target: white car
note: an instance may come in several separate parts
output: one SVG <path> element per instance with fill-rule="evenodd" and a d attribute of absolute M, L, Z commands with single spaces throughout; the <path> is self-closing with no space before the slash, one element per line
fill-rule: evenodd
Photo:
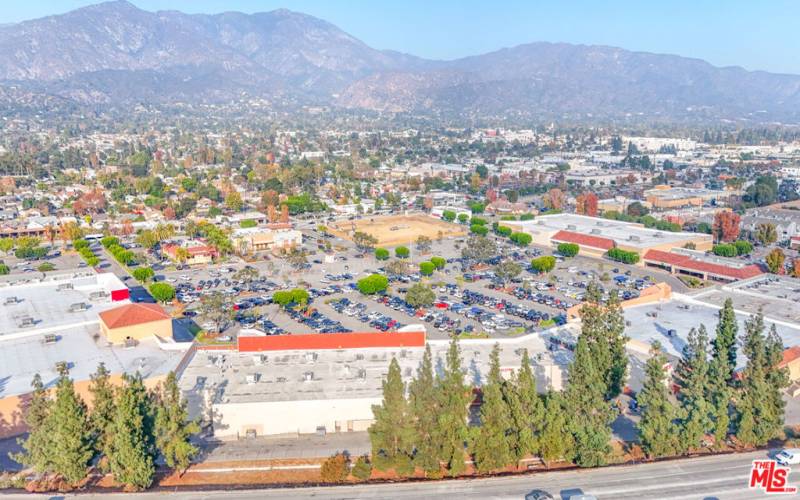
<path fill-rule="evenodd" d="M 783 466 L 800 464 L 800 448 L 789 448 L 783 450 L 777 454 L 775 458 L 778 463 Z"/>

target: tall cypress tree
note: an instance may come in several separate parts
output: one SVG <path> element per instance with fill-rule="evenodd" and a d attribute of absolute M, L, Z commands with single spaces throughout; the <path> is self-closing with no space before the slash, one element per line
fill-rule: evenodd
<path fill-rule="evenodd" d="M 414 463 L 430 475 L 438 474 L 441 468 L 438 456 L 438 445 L 434 438 L 438 424 L 439 405 L 435 385 L 437 380 L 434 376 L 432 358 L 430 346 L 426 346 L 424 355 L 416 376 L 409 384 L 409 404 L 415 433 L 414 438 Z"/>
<path fill-rule="evenodd" d="M 76 483 L 86 477 L 88 463 L 93 455 L 91 440 L 91 430 L 84 401 L 76 394 L 66 366 L 60 366 L 54 401 L 47 418 L 46 426 L 52 434 L 51 439 L 51 448 L 52 472 L 60 475 L 70 483 Z"/>
<path fill-rule="evenodd" d="M 783 352 L 785 348 L 781 338 L 778 334 L 774 322 L 765 341 L 766 381 L 766 402 L 773 410 L 774 419 L 770 423 L 778 434 L 784 425 L 785 407 L 786 404 L 783 398 L 783 391 L 791 384 L 787 367 L 779 368 L 778 366 L 783 359 Z"/>
<path fill-rule="evenodd" d="M 486 382 L 482 388 L 482 404 L 480 410 L 481 425 L 477 432 L 473 450 L 477 469 L 481 472 L 487 472 L 505 467 L 511 463 L 513 457 L 510 442 L 507 436 L 512 425 L 509 408 L 503 397 L 503 387 L 505 383 L 500 373 L 499 352 L 499 345 L 495 344 L 490 356 L 490 367 Z"/>
<path fill-rule="evenodd" d="M 10 457 L 16 461 L 41 473 L 51 470 L 51 444 L 52 434 L 48 424 L 48 416 L 51 410 L 52 403 L 44 386 L 40 375 L 36 373 L 31 384 L 33 391 L 24 412 L 24 420 L 29 432 L 26 440 L 17 440 L 23 451 Z"/>
<path fill-rule="evenodd" d="M 669 398 L 669 394 L 666 384 L 666 375 L 664 369 L 666 359 L 661 350 L 661 345 L 656 340 L 651 347 L 651 356 L 646 363 L 645 370 L 646 376 L 643 387 L 638 395 L 637 400 L 641 407 L 642 416 L 638 425 L 639 435 L 643 450 L 651 457 L 658 457 L 675 454 L 678 450 L 678 429 L 674 422 L 676 415 L 676 409 Z"/>
<path fill-rule="evenodd" d="M 183 471 L 190 465 L 192 458 L 198 453 L 198 448 L 190 442 L 190 437 L 200 431 L 199 425 L 188 418 L 188 414 L 186 402 L 181 395 L 174 372 L 170 372 L 158 394 L 155 421 L 156 446 L 170 468 Z"/>
<path fill-rule="evenodd" d="M 94 434 L 93 439 L 95 449 L 98 454 L 108 455 L 111 442 L 111 435 L 113 420 L 116 411 L 115 404 L 115 393 L 114 388 L 110 381 L 110 373 L 102 362 L 98 365 L 96 373 L 91 376 L 91 383 L 89 389 L 92 396 L 92 408 L 90 414 L 91 426 Z"/>
<path fill-rule="evenodd" d="M 569 417 L 569 427 L 575 439 L 575 462 L 582 467 L 592 467 L 606 464 L 610 446 L 611 430 L 610 426 L 615 413 L 604 397 L 605 386 L 597 372 L 586 337 L 581 333 L 577 343 L 574 360 L 570 366 L 568 383 L 565 394 L 567 413 Z"/>
<path fill-rule="evenodd" d="M 719 312 L 719 316 L 714 343 L 713 357 L 718 360 L 717 366 L 720 371 L 717 376 L 725 378 L 727 384 L 732 386 L 734 381 L 733 376 L 736 364 L 737 348 L 736 344 L 738 332 L 738 325 L 733 306 L 732 299 L 727 298 L 724 303 L 723 307 Z"/>
<path fill-rule="evenodd" d="M 465 382 L 461 364 L 460 350 L 456 338 L 451 341 L 447 354 L 445 372 L 436 385 L 439 410 L 436 429 L 433 437 L 439 448 L 439 459 L 447 464 L 449 475 L 454 476 L 461 474 L 465 468 L 465 442 L 469 434 L 467 419 L 471 393 Z"/>
<path fill-rule="evenodd" d="M 124 375 L 124 386 L 119 390 L 112 433 L 113 435 L 109 459 L 111 471 L 115 480 L 132 490 L 139 490 L 149 487 L 152 483 L 155 471 L 154 463 L 155 453 L 153 414 L 149 395 L 143 384 L 141 376 Z"/>
<path fill-rule="evenodd" d="M 610 365 L 606 377 L 606 399 L 612 399 L 620 395 L 626 381 L 628 365 L 628 357 L 625 347 L 629 339 L 624 335 L 625 321 L 618 293 L 615 289 L 611 292 L 604 311 L 605 329 L 605 338 L 609 348 Z"/>
<path fill-rule="evenodd" d="M 575 443 L 574 436 L 570 431 L 567 416 L 568 409 L 562 393 L 550 391 L 545 398 L 543 423 L 538 445 L 541 458 L 546 462 L 562 459 L 573 460 L 575 453 Z"/>
<path fill-rule="evenodd" d="M 527 349 L 524 348 L 521 359 L 521 365 L 511 382 L 503 385 L 504 397 L 509 408 L 511 421 L 511 431 L 508 437 L 514 458 L 518 461 L 526 456 L 538 452 L 539 438 L 544 425 L 544 405 L 536 387 L 536 383 Z"/>
<path fill-rule="evenodd" d="M 383 381 L 383 401 L 381 405 L 373 405 L 372 409 L 375 419 L 374 423 L 369 427 L 373 461 L 376 467 L 381 470 L 392 468 L 407 474 L 413 471 L 411 464 L 415 434 L 410 407 L 405 394 L 405 385 L 402 379 L 399 363 L 394 357 L 390 364 L 386 380 Z"/>
<path fill-rule="evenodd" d="M 686 346 L 684 347 L 683 354 L 675 373 L 675 378 L 681 389 L 679 397 L 682 417 L 680 427 L 681 450 L 691 450 L 701 446 L 704 436 L 714 428 L 711 418 L 714 409 L 707 397 L 709 382 L 708 337 L 704 324 L 698 329 L 692 329 L 689 333 Z"/>

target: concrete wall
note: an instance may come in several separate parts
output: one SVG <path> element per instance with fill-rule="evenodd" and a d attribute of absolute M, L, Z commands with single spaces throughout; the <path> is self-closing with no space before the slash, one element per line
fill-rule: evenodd
<path fill-rule="evenodd" d="M 244 437 L 250 428 L 258 435 L 299 434 L 314 434 L 319 426 L 324 426 L 328 432 L 341 432 L 364 430 L 373 422 L 372 406 L 381 404 L 381 397 L 370 398 L 318 400 L 261 402 L 233 403 L 221 403 L 212 405 L 214 436 L 220 438 L 231 438 Z"/>

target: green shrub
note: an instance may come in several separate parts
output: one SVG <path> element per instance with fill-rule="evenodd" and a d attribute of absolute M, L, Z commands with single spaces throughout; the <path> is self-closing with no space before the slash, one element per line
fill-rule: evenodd
<path fill-rule="evenodd" d="M 148 267 L 141 267 L 133 270 L 132 274 L 134 278 L 138 281 L 142 282 L 146 282 L 154 277 L 154 272 L 152 268 Z"/>
<path fill-rule="evenodd" d="M 472 217 L 469 222 L 473 225 L 485 225 L 489 223 L 486 219 L 478 217 Z"/>
<path fill-rule="evenodd" d="M 37 267 L 37 270 L 41 272 L 47 272 L 55 270 L 55 266 L 52 263 L 48 262 L 44 262 Z"/>
<path fill-rule="evenodd" d="M 432 262 L 426 261 L 420 263 L 419 266 L 420 273 L 425 276 L 429 276 L 435 271 L 436 267 L 434 263 Z"/>
<path fill-rule="evenodd" d="M 106 248 L 113 246 L 111 245 L 115 245 L 119 246 L 119 239 L 115 237 L 111 236 L 106 236 L 100 240 L 101 245 Z"/>
<path fill-rule="evenodd" d="M 0 275 L 6 275 L 10 273 L 10 269 L 9 266 L 4 263 L 0 263 Z"/>
<path fill-rule="evenodd" d="M 403 246 L 399 246 L 395 248 L 395 253 L 396 257 L 401 258 L 408 258 L 410 254 L 410 251 L 408 247 Z"/>
<path fill-rule="evenodd" d="M 430 258 L 430 262 L 434 264 L 437 270 L 438 269 L 442 269 L 445 267 L 446 263 L 446 259 L 442 257 L 438 256 L 435 256 Z"/>
<path fill-rule="evenodd" d="M 470 217 L 465 213 L 459 213 L 457 217 L 459 223 L 464 224 L 466 224 Z"/>
<path fill-rule="evenodd" d="M 712 247 L 712 251 L 715 255 L 719 256 L 728 257 L 733 257 L 737 255 L 737 250 L 734 244 L 724 243 L 720 243 L 722 244 L 717 244 Z"/>
<path fill-rule="evenodd" d="M 495 232 L 500 236 L 506 237 L 510 237 L 513 232 L 513 230 L 509 227 L 500 225 L 496 228 Z"/>
<path fill-rule="evenodd" d="M 749 241 L 743 240 L 738 240 L 733 243 L 736 250 L 736 255 L 745 255 L 750 254 L 753 250 L 753 245 Z"/>
<path fill-rule="evenodd" d="M 374 250 L 374 254 L 377 260 L 388 260 L 390 256 L 390 252 L 387 249 L 383 248 L 377 248 Z"/>
<path fill-rule="evenodd" d="M 457 215 L 456 212 L 449 210 L 444 210 L 442 213 L 442 219 L 448 222 L 452 222 L 456 219 Z"/>
<path fill-rule="evenodd" d="M 612 260 L 627 264 L 636 264 L 639 260 L 639 256 L 637 253 L 630 251 L 626 251 L 615 247 L 611 249 L 606 253 L 607 257 Z"/>
<path fill-rule="evenodd" d="M 276 291 L 271 298 L 273 302 L 284 307 L 290 304 L 294 304 L 303 305 L 307 304 L 310 297 L 306 290 L 298 288 L 293 288 L 295 289 Z"/>
<path fill-rule="evenodd" d="M 522 214 L 520 217 L 520 221 L 524 221 L 533 220 L 535 216 L 533 215 L 535 214 L 525 213 L 527 214 Z"/>
<path fill-rule="evenodd" d="M 240 221 L 240 227 L 243 228 L 253 228 L 258 226 L 258 222 L 256 220 L 252 219 L 246 219 Z"/>
<path fill-rule="evenodd" d="M 78 240 L 74 240 L 72 243 L 73 247 L 76 251 L 80 251 L 81 249 L 88 248 L 90 245 L 88 241 L 84 239 L 80 239 Z"/>
<path fill-rule="evenodd" d="M 516 216 L 512 215 L 503 215 L 505 216 L 501 216 L 501 221 L 515 221 L 517 220 Z"/>
<path fill-rule="evenodd" d="M 572 257 L 576 256 L 579 252 L 580 248 L 578 244 L 572 243 L 559 243 L 557 247 L 557 251 L 564 257 Z"/>
<path fill-rule="evenodd" d="M 372 466 L 369 462 L 367 456 L 359 456 L 352 468 L 352 475 L 361 481 L 367 481 L 371 476 L 372 470 Z"/>
<path fill-rule="evenodd" d="M 169 302 L 171 300 L 175 297 L 175 290 L 170 284 L 166 283 L 158 282 L 160 283 L 153 283 L 148 289 L 150 293 L 156 301 L 163 303 Z"/>

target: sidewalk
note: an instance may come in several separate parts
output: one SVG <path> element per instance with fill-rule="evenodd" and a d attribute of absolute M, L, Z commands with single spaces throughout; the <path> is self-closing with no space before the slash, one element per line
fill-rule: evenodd
<path fill-rule="evenodd" d="M 326 458 L 338 452 L 346 451 L 352 456 L 358 456 L 369 452 L 371 450 L 368 432 L 344 432 L 342 433 L 330 433 L 323 437 L 315 435 L 302 435 L 298 437 L 263 437 L 233 441 L 210 441 L 203 444 L 202 455 L 195 461 L 204 463 L 243 460 L 262 460 L 296 458 Z"/>

